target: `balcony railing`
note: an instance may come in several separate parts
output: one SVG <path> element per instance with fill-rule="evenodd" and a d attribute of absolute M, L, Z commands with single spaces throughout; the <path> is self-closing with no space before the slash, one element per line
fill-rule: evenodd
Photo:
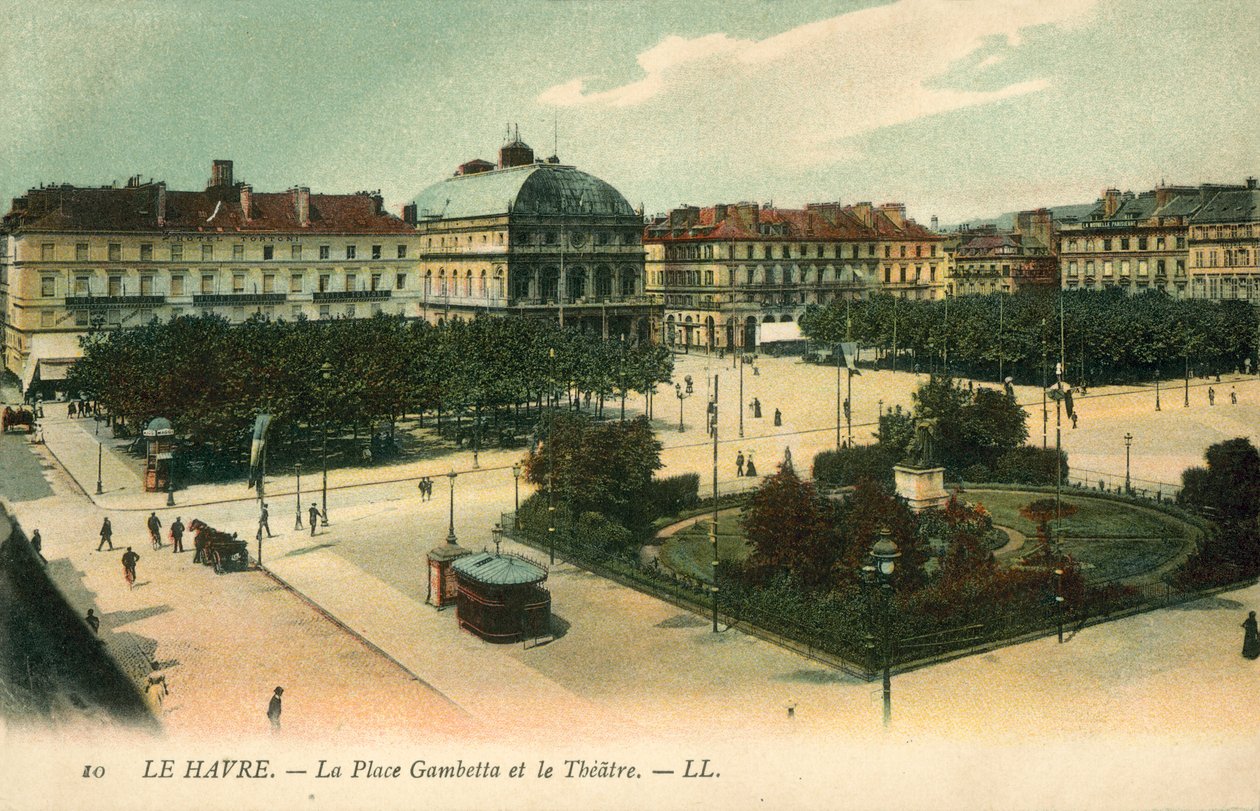
<path fill-rule="evenodd" d="M 152 295 L 90 296 L 67 296 L 64 303 L 68 309 L 120 309 L 133 307 L 142 308 L 161 306 L 165 301 L 165 297 Z"/>
<path fill-rule="evenodd" d="M 338 291 L 315 292 L 312 299 L 318 303 L 352 302 L 363 301 L 378 301 L 390 299 L 392 295 L 392 290 L 386 289 L 382 290 Z"/>
<path fill-rule="evenodd" d="M 197 294 L 193 296 L 193 305 L 200 307 L 229 306 L 254 306 L 283 304 L 286 299 L 285 293 L 232 293 L 228 294 Z"/>

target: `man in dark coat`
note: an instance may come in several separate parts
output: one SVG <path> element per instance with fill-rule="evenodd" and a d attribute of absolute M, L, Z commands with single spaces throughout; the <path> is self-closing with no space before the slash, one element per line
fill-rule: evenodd
<path fill-rule="evenodd" d="M 127 547 L 126 551 L 122 557 L 122 563 L 124 570 L 124 576 L 130 588 L 134 587 L 134 583 L 136 578 L 136 565 L 139 559 L 139 555 L 133 551 L 131 547 Z"/>
<path fill-rule="evenodd" d="M 178 516 L 170 526 L 170 531 L 173 544 L 173 553 L 178 553 L 183 552 L 182 539 L 185 529 L 180 517 Z"/>
<path fill-rule="evenodd" d="M 314 502 L 312 503 L 308 511 L 309 522 L 310 524 L 311 536 L 315 536 L 321 513 Z"/>
<path fill-rule="evenodd" d="M 744 474 L 744 470 L 745 458 L 742 451 L 738 452 L 736 459 L 737 476 L 741 478 Z"/>
<path fill-rule="evenodd" d="M 261 510 L 259 522 L 258 536 L 261 540 L 263 530 L 267 532 L 267 537 L 274 537 L 269 527 L 269 510 L 267 504 L 263 503 L 261 506 Z"/>
<path fill-rule="evenodd" d="M 93 631 L 95 633 L 99 633 L 100 621 L 99 617 L 94 614 L 94 609 L 88 609 L 85 621 Z"/>
<path fill-rule="evenodd" d="M 30 542 L 32 547 L 41 560 L 46 564 L 47 561 L 42 554 L 42 539 L 39 530 L 35 529 L 30 538 Z"/>
<path fill-rule="evenodd" d="M 282 708 L 282 696 L 284 691 L 282 687 L 277 686 L 270 700 L 267 712 L 267 716 L 270 721 L 273 731 L 279 731 Z"/>
<path fill-rule="evenodd" d="M 154 511 L 152 512 L 147 520 L 147 525 L 151 538 L 151 540 L 155 548 L 159 548 L 162 546 L 160 534 L 161 523 Z"/>
<path fill-rule="evenodd" d="M 781 411 L 776 407 L 774 414 L 774 426 L 778 427 L 782 425 L 782 418 Z"/>
<path fill-rule="evenodd" d="M 102 551 L 102 547 L 108 544 L 109 551 L 113 551 L 112 538 L 112 526 L 109 517 L 105 516 L 100 532 L 101 541 L 98 545 L 97 551 Z"/>

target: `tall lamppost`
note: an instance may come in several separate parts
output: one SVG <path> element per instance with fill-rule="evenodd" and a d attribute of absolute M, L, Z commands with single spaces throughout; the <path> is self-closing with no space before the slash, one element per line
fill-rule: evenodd
<path fill-rule="evenodd" d="M 1185 355 L 1185 381 L 1183 407 L 1189 407 L 1189 381 L 1190 377 L 1189 354 L 1189 348 L 1188 345 Z"/>
<path fill-rule="evenodd" d="M 1155 411 L 1161 411 L 1160 392 L 1160 371 L 1157 367 L 1155 371 Z"/>
<path fill-rule="evenodd" d="M 870 553 L 873 563 L 873 574 L 881 595 L 881 651 L 883 686 L 883 720 L 886 727 L 891 723 L 891 683 L 890 679 L 891 643 L 890 613 L 892 598 L 891 577 L 895 568 L 895 561 L 901 554 L 896 544 L 892 539 L 890 530 L 885 527 L 880 530 L 879 538 L 874 544 Z"/>
<path fill-rule="evenodd" d="M 675 383 L 675 392 L 679 402 L 680 410 L 679 423 L 678 432 L 684 432 L 685 428 L 683 420 L 683 402 L 689 395 L 691 393 L 684 389 L 681 384 Z"/>
<path fill-rule="evenodd" d="M 329 401 L 329 393 L 333 368 L 332 363 L 325 362 L 321 367 L 321 375 L 323 383 L 323 393 L 322 450 L 322 513 L 320 521 L 323 528 L 328 526 L 327 488 L 328 468 L 327 445 Z"/>
<path fill-rule="evenodd" d="M 1125 493 L 1130 495 L 1132 491 L 1130 476 L 1130 450 L 1134 436 L 1130 433 L 1126 433 L 1124 437 L 1126 453 Z"/>
<path fill-rule="evenodd" d="M 835 443 L 837 452 L 841 449 L 841 428 L 842 420 L 841 385 L 842 348 L 840 343 L 835 344 L 834 357 L 837 369 L 836 380 L 836 439 Z"/>
<path fill-rule="evenodd" d="M 454 482 L 457 474 L 453 469 L 448 473 L 450 506 L 449 507 L 449 524 L 447 540 L 448 544 L 454 545 L 457 541 L 453 523 L 454 493 Z"/>
<path fill-rule="evenodd" d="M 498 557 L 500 553 L 500 546 L 504 532 L 504 529 L 500 523 L 496 522 L 491 531 L 492 535 L 492 539 L 495 546 L 495 556 Z"/>
<path fill-rule="evenodd" d="M 295 530 L 299 530 L 303 529 L 301 514 L 302 513 L 301 484 L 301 463 L 296 461 L 294 465 L 296 480 L 295 517 Z"/>
<path fill-rule="evenodd" d="M 96 428 L 98 437 L 98 476 L 96 484 L 96 494 L 100 496 L 103 492 L 102 479 L 102 469 L 103 445 L 99 438 L 99 421 L 98 419 Z"/>
<path fill-rule="evenodd" d="M 514 517 L 514 529 L 519 531 L 520 527 L 519 512 L 519 481 L 522 470 L 519 462 L 512 465 L 512 473 L 514 477 L 514 500 L 515 504 Z"/>
<path fill-rule="evenodd" d="M 1063 612 L 1065 599 L 1063 595 L 1062 586 L 1062 578 L 1065 571 L 1061 568 L 1056 568 L 1053 572 L 1055 576 L 1055 595 L 1058 641 L 1059 645 L 1063 643 Z"/>

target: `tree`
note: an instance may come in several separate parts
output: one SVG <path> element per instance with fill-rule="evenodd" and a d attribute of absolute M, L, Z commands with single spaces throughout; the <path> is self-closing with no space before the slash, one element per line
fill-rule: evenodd
<path fill-rule="evenodd" d="M 801 480 L 790 466 L 783 465 L 777 473 L 767 478 L 749 500 L 742 519 L 744 534 L 753 549 L 749 562 L 750 568 L 764 576 L 783 571 L 791 573 L 803 587 L 813 590 L 832 586 L 832 572 L 841 552 L 842 542 L 837 530 L 834 512 L 826 502 L 820 498 L 812 483 Z"/>
<path fill-rule="evenodd" d="M 1254 525 L 1260 510 L 1260 454 L 1248 439 L 1241 437 L 1214 444 L 1206 450 L 1207 468 L 1190 468 L 1183 472 L 1183 487 L 1178 501 L 1192 507 L 1205 510 L 1218 522 L 1234 522 Z"/>
<path fill-rule="evenodd" d="M 657 441 L 645 417 L 624 422 L 597 423 L 584 414 L 565 411 L 546 418 L 542 426 L 544 439 L 539 448 L 531 450 L 526 462 L 526 479 L 542 488 L 551 488 L 554 494 L 569 505 L 574 514 L 600 512 L 624 524 L 630 523 L 637 503 L 645 497 L 654 471 L 662 467 L 660 460 L 661 443 Z"/>

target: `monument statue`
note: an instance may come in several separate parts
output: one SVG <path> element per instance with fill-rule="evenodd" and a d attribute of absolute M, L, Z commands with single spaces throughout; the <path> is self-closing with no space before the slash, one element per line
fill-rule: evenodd
<path fill-rule="evenodd" d="M 908 447 L 908 462 L 912 465 L 919 468 L 930 468 L 935 466 L 935 446 L 937 434 L 937 420 L 933 418 L 920 418 L 915 420 L 914 436 Z"/>

